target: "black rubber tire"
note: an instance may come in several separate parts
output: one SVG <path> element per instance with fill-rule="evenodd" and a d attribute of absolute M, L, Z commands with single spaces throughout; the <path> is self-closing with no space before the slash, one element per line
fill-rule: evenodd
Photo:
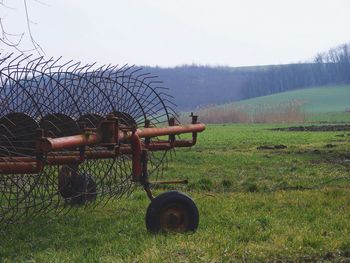
<path fill-rule="evenodd" d="M 199 223 L 199 213 L 197 207 L 195 203 L 190 197 L 183 193 L 176 191 L 170 191 L 161 194 L 154 198 L 148 207 L 145 220 L 146 222 L 146 227 L 148 231 L 153 233 L 164 232 L 183 232 L 196 231 Z M 169 219 L 169 214 L 172 209 L 180 212 L 180 216 L 176 217 L 176 221 L 185 221 L 180 226 L 176 226 L 169 228 L 169 224 L 164 223 L 164 216 L 168 223 Z M 175 217 L 171 213 L 170 216 Z M 178 222 L 174 223 L 171 224 L 175 224 Z"/>
<path fill-rule="evenodd" d="M 82 173 L 77 176 L 73 178 L 72 182 L 73 192 L 73 196 L 71 199 L 71 203 L 77 205 L 83 205 L 87 202 L 92 202 L 96 200 L 96 183 L 91 175 L 90 175 L 86 173 Z"/>
<path fill-rule="evenodd" d="M 86 173 L 79 173 L 75 170 L 71 169 L 67 166 L 63 166 L 59 173 L 58 182 L 58 190 L 61 196 L 65 199 L 66 203 L 74 205 L 83 205 L 87 202 L 92 202 L 96 200 L 97 194 L 96 190 L 97 190 L 96 182 L 92 176 Z"/>

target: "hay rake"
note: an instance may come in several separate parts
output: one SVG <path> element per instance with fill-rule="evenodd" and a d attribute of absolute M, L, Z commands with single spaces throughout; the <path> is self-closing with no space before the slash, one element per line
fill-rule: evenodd
<path fill-rule="evenodd" d="M 192 123 L 188 125 L 177 125 L 176 113 L 173 108 L 172 98 L 157 78 L 133 66 L 109 66 L 96 67 L 94 63 L 90 65 L 51 59 L 37 58 L 9 55 L 0 59 L 0 224 L 10 224 L 38 216 L 51 211 L 61 212 L 73 207 L 103 200 L 107 197 L 119 198 L 132 192 L 136 183 L 142 185 L 151 201 L 146 214 L 146 225 L 148 230 L 156 232 L 161 230 L 172 231 L 180 231 L 195 230 L 198 225 L 198 211 L 194 203 L 187 195 L 174 191 L 169 192 L 153 197 L 150 187 L 149 175 L 156 176 L 161 172 L 170 151 L 177 147 L 190 147 L 196 143 L 197 133 L 204 130 L 205 126 L 197 122 L 197 116 L 192 115 Z M 180 140 L 175 136 L 184 133 L 192 133 L 192 140 Z M 179 180 L 164 183 L 185 183 Z"/>

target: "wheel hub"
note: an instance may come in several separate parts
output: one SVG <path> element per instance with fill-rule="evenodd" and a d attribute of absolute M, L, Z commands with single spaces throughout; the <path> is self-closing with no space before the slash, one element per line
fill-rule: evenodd
<path fill-rule="evenodd" d="M 162 229 L 172 232 L 181 232 L 185 231 L 188 225 L 189 219 L 188 221 L 188 216 L 185 208 L 183 207 L 175 206 L 177 207 L 169 207 L 163 210 L 160 217 L 160 221 Z"/>

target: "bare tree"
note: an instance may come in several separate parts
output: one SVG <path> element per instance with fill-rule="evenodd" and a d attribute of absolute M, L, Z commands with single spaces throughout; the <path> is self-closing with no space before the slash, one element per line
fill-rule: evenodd
<path fill-rule="evenodd" d="M 40 55 L 44 55 L 45 53 L 43 49 L 40 45 L 36 40 L 33 33 L 32 27 L 35 23 L 32 19 L 30 15 L 30 5 L 35 4 L 46 5 L 46 3 L 38 0 L 16 0 L 18 1 L 10 0 L 0 0 L 0 53 L 10 53 L 16 51 L 22 54 L 32 53 L 34 52 Z M 23 13 L 21 18 L 23 21 L 23 26 L 19 32 L 10 32 L 6 24 L 7 18 L 16 14 L 18 15 L 18 13 Z"/>

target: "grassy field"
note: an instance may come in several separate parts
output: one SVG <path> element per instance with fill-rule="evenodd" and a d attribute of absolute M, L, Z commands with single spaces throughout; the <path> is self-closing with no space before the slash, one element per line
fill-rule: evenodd
<path fill-rule="evenodd" d="M 198 145 L 191 149 L 179 149 L 165 171 L 164 178 L 186 178 L 190 180 L 189 185 L 177 188 L 195 198 L 200 212 L 200 225 L 196 233 L 184 234 L 168 234 L 154 235 L 147 233 L 144 224 L 145 211 L 149 202 L 141 190 L 137 191 L 128 198 L 94 209 L 87 208 L 65 215 L 56 216 L 50 215 L 37 219 L 29 224 L 17 225 L 2 229 L 0 243 L 0 261 L 5 262 L 188 262 L 277 261 L 350 261 L 350 131 L 322 132 L 294 132 L 269 130 L 282 125 L 217 125 L 209 126 L 205 132 L 199 136 Z M 156 193 L 160 193 L 168 189 L 155 189 Z"/>
<path fill-rule="evenodd" d="M 278 93 L 272 95 L 259 97 L 227 104 L 207 107 L 199 110 L 199 114 L 206 123 L 297 123 L 329 123 L 350 122 L 350 85 L 344 86 L 331 86 L 317 87 L 286 92 Z"/>
<path fill-rule="evenodd" d="M 320 113 L 339 112 L 343 112 L 350 109 L 350 88 L 349 84 L 344 86 L 328 86 L 312 88 L 303 89 L 292 91 L 279 93 L 267 96 L 259 97 L 241 101 L 232 104 L 230 105 L 250 108 L 254 110 L 255 109 L 265 105 L 269 105 L 270 106 L 283 104 L 289 101 L 298 101 L 303 104 L 302 110 L 307 113 Z"/>

